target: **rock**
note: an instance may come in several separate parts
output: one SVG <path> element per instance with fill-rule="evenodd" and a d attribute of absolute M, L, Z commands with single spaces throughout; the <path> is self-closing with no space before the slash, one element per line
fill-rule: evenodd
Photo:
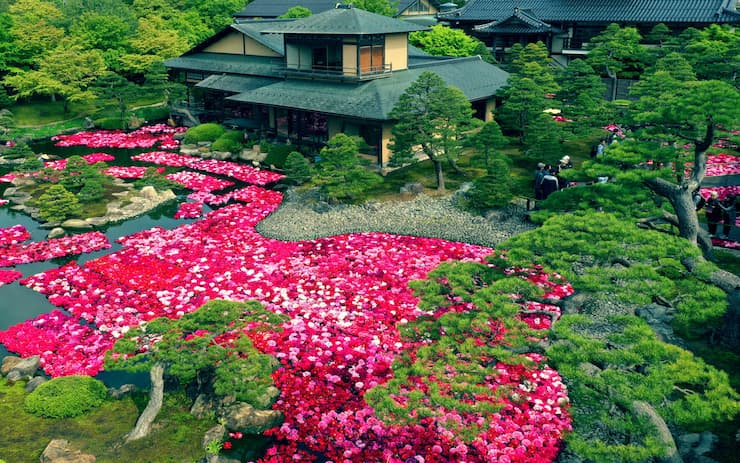
<path fill-rule="evenodd" d="M 323 201 L 318 201 L 313 207 L 313 211 L 322 214 L 320 213 L 325 213 L 331 211 L 331 207 L 327 202 Z"/>
<path fill-rule="evenodd" d="M 62 222 L 61 227 L 66 229 L 81 230 L 87 230 L 92 229 L 92 226 L 84 220 L 78 219 L 69 219 Z"/>
<path fill-rule="evenodd" d="M 200 147 L 209 147 L 211 146 L 211 142 L 207 141 L 199 141 L 201 142 L 197 142 L 197 146 Z"/>
<path fill-rule="evenodd" d="M 686 461 L 699 461 L 707 463 L 713 461 L 707 457 L 705 455 L 713 450 L 714 446 L 718 439 L 713 433 L 706 431 L 701 433 L 692 433 L 679 436 L 677 440 L 677 444 L 679 452 Z"/>
<path fill-rule="evenodd" d="M 227 408 L 223 414 L 223 419 L 225 424 L 228 429 L 250 434 L 259 434 L 266 430 L 281 424 L 283 420 L 283 416 L 281 412 L 276 410 L 258 410 L 248 404 L 239 402 Z"/>
<path fill-rule="evenodd" d="M 211 153 L 211 157 L 214 159 L 223 161 L 231 158 L 231 152 L 213 151 Z"/>
<path fill-rule="evenodd" d="M 589 376 L 594 377 L 601 373 L 602 370 L 600 368 L 593 364 L 588 362 L 583 362 L 579 364 L 579 369 Z"/>
<path fill-rule="evenodd" d="M 199 394 L 191 407 L 190 412 L 193 416 L 199 419 L 203 419 L 214 413 L 215 404 L 212 396 L 205 394 Z"/>
<path fill-rule="evenodd" d="M 586 301 L 588 296 L 583 293 L 574 293 L 573 295 L 563 300 L 562 307 L 562 314 L 577 314 Z"/>
<path fill-rule="evenodd" d="M 262 409 L 266 409 L 270 408 L 280 395 L 279 389 L 273 386 L 269 386 L 263 394 L 254 401 L 255 405 Z"/>
<path fill-rule="evenodd" d="M 143 187 L 140 192 L 140 196 L 143 198 L 150 200 L 155 200 L 158 198 L 158 194 L 156 190 L 153 186 L 149 185 Z"/>
<path fill-rule="evenodd" d="M 18 362 L 11 368 L 10 373 L 16 371 L 25 377 L 33 377 L 36 373 L 39 367 L 40 363 L 40 357 L 38 355 L 22 359 Z"/>
<path fill-rule="evenodd" d="M 86 130 L 92 129 L 95 128 L 95 124 L 91 118 L 90 117 L 86 117 L 83 121 L 82 128 Z"/>
<path fill-rule="evenodd" d="M 63 439 L 53 439 L 47 446 L 41 456 L 40 461 L 42 463 L 96 463 L 96 457 L 89 454 L 84 454 L 79 451 L 70 449 L 68 440 Z"/>
<path fill-rule="evenodd" d="M 12 383 L 14 383 L 25 379 L 29 379 L 29 377 L 27 376 L 23 376 L 20 372 L 16 370 L 11 370 L 5 377 L 6 380 Z"/>
<path fill-rule="evenodd" d="M 421 183 L 417 182 L 411 182 L 402 186 L 400 190 L 401 193 L 410 193 L 414 195 L 420 194 L 424 192 L 424 187 Z"/>
<path fill-rule="evenodd" d="M 212 428 L 208 430 L 205 434 L 203 438 L 203 447 L 206 448 L 210 442 L 215 440 L 219 441 L 223 441 L 226 436 L 226 429 L 224 425 L 217 425 Z"/>
<path fill-rule="evenodd" d="M 117 388 L 110 388 L 108 391 L 109 396 L 115 399 L 119 399 L 132 393 L 136 391 L 137 389 L 136 385 L 132 384 L 124 384 Z"/>
<path fill-rule="evenodd" d="M 56 227 L 49 231 L 47 235 L 47 239 L 52 239 L 61 237 L 65 235 L 66 233 L 64 229 L 60 227 Z"/>
<path fill-rule="evenodd" d="M 40 376 L 34 376 L 34 377 L 30 379 L 24 388 L 26 392 L 32 392 L 40 385 L 48 381 L 46 377 Z"/>
<path fill-rule="evenodd" d="M 14 366 L 18 364 L 23 359 L 20 357 L 11 355 L 7 355 L 9 356 L 4 357 L 2 363 L 0 367 L 0 373 L 4 376 L 8 374 L 12 370 Z"/>

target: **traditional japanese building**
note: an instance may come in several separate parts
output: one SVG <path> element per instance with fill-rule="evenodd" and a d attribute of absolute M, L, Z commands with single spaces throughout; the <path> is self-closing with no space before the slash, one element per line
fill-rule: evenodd
<path fill-rule="evenodd" d="M 506 83 L 509 74 L 477 57 L 459 58 L 433 57 L 408 45 L 408 34 L 426 27 L 348 7 L 339 7 L 310 17 L 293 20 L 254 20 L 235 23 L 180 57 L 168 60 L 164 64 L 188 86 L 190 110 L 203 120 L 220 120 L 236 126 L 258 131 L 264 136 L 297 144 L 320 146 L 337 133 L 363 136 L 380 166 L 385 165 L 391 155 L 388 148 L 393 122 L 389 115 L 401 95 L 425 70 L 435 72 L 449 85 L 459 88 L 471 102 L 478 118 L 491 120 L 497 91 Z"/>
<path fill-rule="evenodd" d="M 305 7 L 315 14 L 334 9 L 338 3 L 344 3 L 340 0 L 253 0 L 244 7 L 244 9 L 236 13 L 233 17 L 238 21 L 249 19 L 274 19 L 284 14 L 291 8 L 298 6 Z M 418 17 L 427 17 L 432 18 L 439 11 L 432 0 L 397 0 L 397 17 L 402 17 L 405 19 L 412 19 Z"/>
<path fill-rule="evenodd" d="M 657 24 L 662 23 L 669 27 L 673 33 L 679 33 L 689 27 L 703 28 L 711 24 L 740 24 L 740 13 L 738 9 L 739 0 L 469 0 L 462 8 L 438 13 L 438 20 L 453 27 L 460 28 L 484 41 L 500 59 L 514 43 L 525 44 L 540 41 L 547 45 L 554 59 L 562 64 L 567 64 L 570 59 L 585 55 L 589 51 L 583 47 L 611 23 L 633 26 L 644 36 Z"/>

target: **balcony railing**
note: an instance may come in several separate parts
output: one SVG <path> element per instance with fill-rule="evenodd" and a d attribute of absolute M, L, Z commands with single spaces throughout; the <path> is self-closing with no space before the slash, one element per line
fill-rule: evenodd
<path fill-rule="evenodd" d="M 288 65 L 277 69 L 286 77 L 313 79 L 340 80 L 357 81 L 370 80 L 378 78 L 389 77 L 392 73 L 392 68 L 389 64 L 378 66 L 362 67 L 352 68 L 337 66 L 313 66 L 309 68 L 300 68 L 295 64 L 288 63 Z"/>

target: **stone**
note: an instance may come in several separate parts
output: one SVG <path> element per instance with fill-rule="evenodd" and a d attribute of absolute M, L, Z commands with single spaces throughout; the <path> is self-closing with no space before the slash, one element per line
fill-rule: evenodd
<path fill-rule="evenodd" d="M 260 408 L 267 409 L 272 406 L 275 401 L 276 401 L 280 394 L 279 389 L 274 386 L 269 386 L 266 390 L 262 395 L 255 399 L 254 404 Z"/>
<path fill-rule="evenodd" d="M 29 380 L 25 387 L 25 391 L 29 393 L 34 391 L 38 386 L 48 381 L 48 379 L 42 376 L 35 376 Z"/>
<path fill-rule="evenodd" d="M 190 412 L 195 418 L 200 419 L 204 419 L 210 415 L 214 414 L 214 409 L 215 405 L 212 396 L 205 394 L 199 394 L 196 398 L 190 410 Z"/>
<path fill-rule="evenodd" d="M 587 296 L 583 293 L 575 293 L 569 297 L 564 299 L 562 305 L 562 314 L 575 314 L 579 313 L 581 307 L 583 306 L 587 299 Z"/>
<path fill-rule="evenodd" d="M 86 130 L 92 129 L 95 128 L 95 124 L 93 120 L 89 117 L 86 117 L 83 121 L 82 128 Z"/>
<path fill-rule="evenodd" d="M 115 399 L 120 399 L 136 391 L 137 389 L 136 385 L 132 384 L 124 384 L 117 388 L 109 388 L 108 392 L 109 396 Z"/>
<path fill-rule="evenodd" d="M 223 161 L 231 158 L 231 153 L 229 152 L 217 151 L 212 151 L 210 156 L 214 159 Z"/>
<path fill-rule="evenodd" d="M 203 447 L 206 448 L 211 441 L 215 440 L 219 441 L 223 441 L 226 435 L 226 429 L 224 425 L 219 424 L 213 427 L 206 432 L 203 438 Z"/>
<path fill-rule="evenodd" d="M 63 439 L 53 439 L 47 446 L 40 458 L 41 463 L 96 463 L 96 457 L 89 454 L 84 454 L 79 451 L 71 449 L 67 440 Z"/>
<path fill-rule="evenodd" d="M 92 229 L 92 226 L 84 220 L 78 219 L 68 219 L 61 223 L 61 227 L 66 229 L 81 230 L 87 230 Z"/>
<path fill-rule="evenodd" d="M 0 373 L 4 376 L 8 374 L 12 370 L 14 366 L 18 364 L 22 359 L 21 357 L 11 355 L 5 356 L 2 361 L 2 365 L 0 367 Z"/>
<path fill-rule="evenodd" d="M 281 424 L 283 420 L 283 416 L 281 412 L 276 410 L 258 410 L 246 403 L 239 402 L 225 409 L 223 415 L 223 419 L 225 424 L 228 429 L 250 434 L 260 434 L 266 430 Z"/>
<path fill-rule="evenodd" d="M 30 357 L 21 360 L 21 361 L 16 363 L 10 371 L 11 373 L 15 371 L 19 372 L 22 376 L 31 377 L 35 375 L 40 365 L 40 358 L 38 355 Z"/>
<path fill-rule="evenodd" d="M 65 235 L 66 234 L 65 230 L 61 227 L 56 227 L 52 229 L 51 229 L 47 235 L 47 239 L 52 239 L 61 237 Z"/>
<path fill-rule="evenodd" d="M 197 142 L 197 146 L 200 147 L 210 147 L 212 142 L 208 141 L 199 141 L 201 142 Z"/>
<path fill-rule="evenodd" d="M 422 183 L 416 182 L 411 182 L 402 186 L 400 192 L 404 193 L 410 193 L 414 195 L 420 194 L 424 192 L 424 187 Z"/>
<path fill-rule="evenodd" d="M 20 372 L 16 370 L 12 370 L 5 376 L 6 380 L 12 383 L 13 383 L 30 378 L 27 376 L 23 376 Z"/>
<path fill-rule="evenodd" d="M 147 185 L 142 188 L 140 192 L 141 197 L 150 200 L 155 200 L 158 198 L 158 194 L 156 190 L 153 186 L 149 185 Z"/>

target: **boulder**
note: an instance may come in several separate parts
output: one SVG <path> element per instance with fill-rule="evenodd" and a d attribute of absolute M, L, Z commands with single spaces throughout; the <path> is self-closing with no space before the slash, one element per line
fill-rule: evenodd
<path fill-rule="evenodd" d="M 84 220 L 78 219 L 68 219 L 61 223 L 61 227 L 65 229 L 82 230 L 87 230 L 92 229 L 92 226 Z"/>
<path fill-rule="evenodd" d="M 280 390 L 273 386 L 269 386 L 263 394 L 255 399 L 254 404 L 260 408 L 265 409 L 270 408 L 280 395 Z"/>
<path fill-rule="evenodd" d="M 203 419 L 214 413 L 215 404 L 212 396 L 205 394 L 199 394 L 196 398 L 189 412 L 195 417 L 199 419 Z"/>
<path fill-rule="evenodd" d="M 213 151 L 210 156 L 214 159 L 223 161 L 231 158 L 231 153 L 229 152 L 217 151 Z"/>
<path fill-rule="evenodd" d="M 223 421 L 228 429 L 249 434 L 260 434 L 266 430 L 279 425 L 283 420 L 283 416 L 281 412 L 276 410 L 258 410 L 246 403 L 239 402 L 232 405 L 225 410 L 223 414 Z"/>
<path fill-rule="evenodd" d="M 89 454 L 84 454 L 79 451 L 71 449 L 67 440 L 61 439 L 53 439 L 47 446 L 40 458 L 41 463 L 96 463 L 96 457 Z"/>
<path fill-rule="evenodd" d="M 208 430 L 205 434 L 203 438 L 203 447 L 206 448 L 209 444 L 211 442 L 215 440 L 218 441 L 223 441 L 226 436 L 226 429 L 223 425 L 219 424 Z"/>
<path fill-rule="evenodd" d="M 15 370 L 11 370 L 5 377 L 5 379 L 9 382 L 14 383 L 25 379 L 29 379 L 29 376 L 23 376 L 19 371 Z"/>
<path fill-rule="evenodd" d="M 35 375 L 40 365 L 40 356 L 33 356 L 23 359 L 18 362 L 11 368 L 10 373 L 16 371 L 23 376 L 27 377 L 31 377 Z"/>
<path fill-rule="evenodd" d="M 17 356 L 9 355 L 4 357 L 2 361 L 2 365 L 0 367 L 0 374 L 3 376 L 7 375 L 13 368 L 17 364 L 23 359 Z"/>
<path fill-rule="evenodd" d="M 95 124 L 93 120 L 89 117 L 86 117 L 83 121 L 82 129 L 89 130 L 95 128 Z"/>
<path fill-rule="evenodd" d="M 136 385 L 132 384 L 124 384 L 117 388 L 109 388 L 108 392 L 109 396 L 115 399 L 119 399 L 136 391 L 137 389 Z"/>
<path fill-rule="evenodd" d="M 404 185 L 400 188 L 400 193 L 409 193 L 413 195 L 417 195 L 424 192 L 424 187 L 421 183 L 417 182 L 411 182 Z"/>
<path fill-rule="evenodd" d="M 65 230 L 61 227 L 56 227 L 52 229 L 51 229 L 47 235 L 47 239 L 52 239 L 61 237 L 65 235 L 66 234 Z"/>
<path fill-rule="evenodd" d="M 140 192 L 141 197 L 150 200 L 157 200 L 158 196 L 159 196 L 156 190 L 153 186 L 149 185 L 147 185 L 142 188 Z"/>
<path fill-rule="evenodd" d="M 48 381 L 46 377 L 42 376 L 35 376 L 29 380 L 25 387 L 25 391 L 29 393 L 34 391 L 38 386 Z"/>

